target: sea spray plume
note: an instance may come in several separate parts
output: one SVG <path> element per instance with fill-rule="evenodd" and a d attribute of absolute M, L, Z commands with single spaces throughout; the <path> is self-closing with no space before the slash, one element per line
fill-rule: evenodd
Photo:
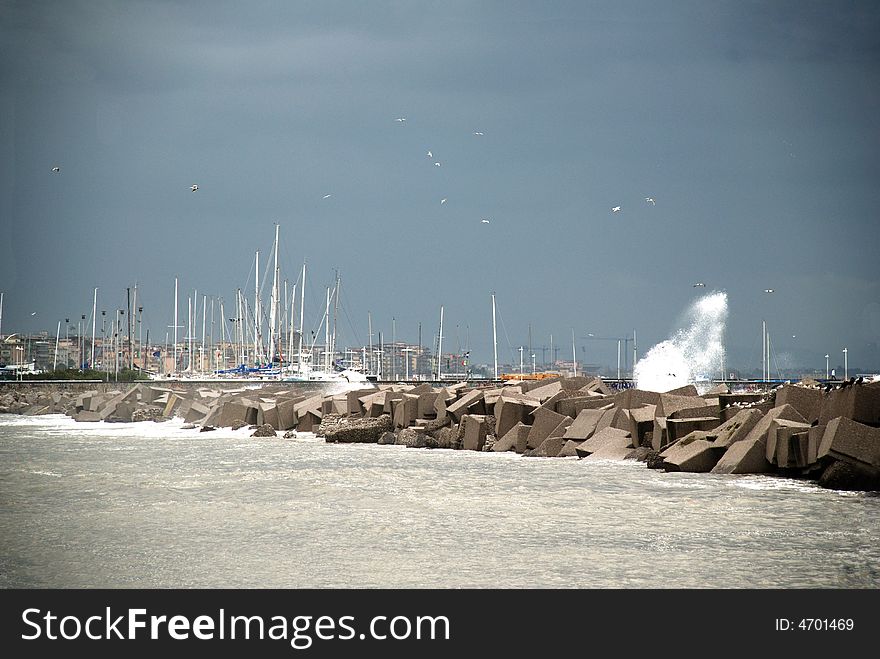
<path fill-rule="evenodd" d="M 676 332 L 674 336 L 652 347 L 635 366 L 635 377 L 637 386 L 642 389 L 663 392 L 695 382 L 700 379 L 709 378 L 720 368 L 723 355 L 723 338 L 727 312 L 727 295 L 723 292 L 713 292 L 696 300 L 685 313 L 684 327 Z"/>

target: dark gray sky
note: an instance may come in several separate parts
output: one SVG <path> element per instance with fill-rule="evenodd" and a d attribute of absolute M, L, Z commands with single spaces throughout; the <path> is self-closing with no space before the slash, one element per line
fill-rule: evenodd
<path fill-rule="evenodd" d="M 238 286 L 252 297 L 254 250 L 268 257 L 276 221 L 281 227 L 282 275 L 295 281 L 304 258 L 308 262 L 307 326 L 316 326 L 336 268 L 342 279 L 342 343 L 366 343 L 368 309 L 375 329 L 415 342 L 420 321 L 425 344 L 437 330 L 440 304 L 445 305 L 444 348 L 468 344 L 476 361 L 491 361 L 491 290 L 497 293 L 500 359 L 517 359 L 531 322 L 534 350 L 553 342 L 569 346 L 572 326 L 586 362 L 614 364 L 616 342 L 582 340 L 588 333 L 613 338 L 638 333 L 640 353 L 668 336 L 686 307 L 703 291 L 726 290 L 731 305 L 727 339 L 730 365 L 759 369 L 761 318 L 766 318 L 778 353 L 798 365 L 842 364 L 841 348 L 849 347 L 850 368 L 880 369 L 880 278 L 877 210 L 880 167 L 880 6 L 876 2 L 453 2 L 275 2 L 0 2 L 0 290 L 5 291 L 2 332 L 55 330 L 57 320 L 91 313 L 92 287 L 99 287 L 99 309 L 125 308 L 125 287 L 137 285 L 152 340 L 161 339 L 172 321 L 173 278 L 180 277 L 182 315 L 192 290 L 231 301 Z"/>

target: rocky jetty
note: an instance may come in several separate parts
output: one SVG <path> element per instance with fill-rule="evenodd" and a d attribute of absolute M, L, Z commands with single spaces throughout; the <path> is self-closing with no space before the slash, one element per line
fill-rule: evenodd
<path fill-rule="evenodd" d="M 846 490 L 880 490 L 880 382 L 846 383 L 830 391 L 810 384 L 787 384 L 768 393 L 735 393 L 722 386 L 700 396 L 692 385 L 665 393 L 628 389 L 614 393 L 600 380 L 580 377 L 483 385 L 462 382 L 445 386 L 386 384 L 329 395 L 303 395 L 281 382 L 260 387 L 219 390 L 208 387 L 180 388 L 147 384 L 89 390 L 7 386 L 0 390 L 0 412 L 32 415 L 64 413 L 81 422 L 118 421 L 160 422 L 175 416 L 200 429 L 256 427 L 255 436 L 295 436 L 294 432 L 311 432 L 331 443 L 369 443 L 488 452 L 513 452 L 533 458 L 571 457 L 584 460 L 635 459 L 654 469 L 721 474 L 774 474 L 817 481 L 820 486 Z"/>

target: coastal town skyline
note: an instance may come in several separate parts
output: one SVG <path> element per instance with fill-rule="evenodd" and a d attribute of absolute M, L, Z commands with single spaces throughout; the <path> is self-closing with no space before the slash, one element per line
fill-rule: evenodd
<path fill-rule="evenodd" d="M 173 322 L 173 281 L 180 277 L 182 316 L 189 296 L 232 299 L 237 289 L 253 297 L 255 251 L 260 250 L 260 280 L 264 280 L 275 224 L 280 224 L 282 270 L 292 286 L 307 261 L 306 330 L 319 327 L 326 288 L 341 275 L 344 346 L 368 344 L 367 313 L 375 331 L 415 344 L 420 324 L 426 346 L 437 332 L 440 305 L 447 313 L 444 337 L 465 347 L 481 363 L 492 362 L 491 291 L 497 295 L 499 360 L 516 364 L 519 346 L 546 347 L 550 336 L 585 363 L 613 366 L 618 340 L 638 337 L 639 356 L 681 328 L 681 315 L 695 299 L 713 290 L 726 291 L 730 304 L 724 343 L 732 367 L 759 369 L 763 320 L 771 332 L 775 353 L 790 367 L 841 368 L 846 347 L 850 365 L 880 369 L 880 299 L 874 202 L 880 135 L 876 129 L 879 10 L 871 4 L 687 2 L 659 8 L 651 3 L 454 3 L 445 5 L 254 3 L 245 16 L 235 4 L 174 4 L 12 3 L 2 9 L 2 117 L 0 289 L 4 292 L 2 333 L 55 333 L 58 321 L 91 319 L 93 288 L 98 287 L 98 312 L 125 309 L 126 289 L 138 288 L 145 326 L 158 343 Z"/>

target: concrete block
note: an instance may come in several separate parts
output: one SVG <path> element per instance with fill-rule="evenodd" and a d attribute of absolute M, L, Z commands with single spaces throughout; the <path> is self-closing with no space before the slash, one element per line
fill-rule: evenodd
<path fill-rule="evenodd" d="M 745 439 L 758 422 L 763 416 L 761 412 L 756 409 L 740 409 L 735 415 L 723 423 L 714 430 L 716 437 L 714 441 L 715 445 L 721 447 L 727 447 L 736 442 Z"/>
<path fill-rule="evenodd" d="M 613 398 L 615 407 L 626 409 L 638 408 L 647 405 L 658 406 L 660 399 L 660 393 L 634 388 L 623 390 L 615 394 Z"/>
<path fill-rule="evenodd" d="M 668 445 L 669 441 L 667 430 L 667 417 L 655 417 L 654 422 L 654 426 L 652 432 L 652 448 L 656 451 L 661 451 L 664 447 Z"/>
<path fill-rule="evenodd" d="M 527 392 L 528 396 L 539 401 L 541 403 L 543 403 L 550 398 L 561 391 L 562 391 L 562 386 L 561 382 L 557 380 L 548 384 L 545 384 Z"/>
<path fill-rule="evenodd" d="M 560 400 L 556 404 L 556 412 L 574 418 L 576 418 L 580 411 L 584 409 L 599 409 L 613 406 L 613 398 L 594 394 L 590 394 L 585 396 L 577 396 Z"/>
<path fill-rule="evenodd" d="M 720 423 L 720 419 L 715 417 L 704 417 L 700 418 L 676 419 L 667 418 L 666 423 L 668 443 L 673 443 L 690 433 L 696 430 L 701 430 L 708 431 L 716 429 Z"/>
<path fill-rule="evenodd" d="M 540 407 L 535 409 L 532 414 L 533 420 L 527 443 L 528 448 L 533 449 L 538 447 L 567 417 L 544 408 Z"/>
<path fill-rule="evenodd" d="M 873 469 L 880 469 L 880 428 L 871 427 L 844 417 L 836 417 L 827 423 L 818 452 L 818 457 L 828 455 L 838 460 Z"/>
<path fill-rule="evenodd" d="M 631 419 L 629 410 L 625 409 L 617 408 L 610 424 L 610 427 L 630 431 L 631 425 Z"/>
<path fill-rule="evenodd" d="M 830 465 L 824 470 L 818 481 L 820 487 L 831 489 L 851 491 L 880 491 L 880 471 L 864 466 L 859 463 L 854 463 L 832 460 Z"/>
<path fill-rule="evenodd" d="M 775 395 L 775 406 L 780 406 L 785 404 L 789 404 L 793 407 L 803 416 L 806 421 L 811 423 L 818 420 L 822 404 L 823 395 L 821 390 L 817 388 L 813 388 L 792 384 L 786 384 L 776 390 Z"/>
<path fill-rule="evenodd" d="M 139 407 L 136 401 L 124 401 L 115 405 L 115 410 L 112 416 L 124 422 L 131 422 L 133 413 Z"/>
<path fill-rule="evenodd" d="M 576 447 L 583 443 L 579 440 L 566 440 L 562 448 L 557 455 L 557 457 L 578 457 L 576 450 Z"/>
<path fill-rule="evenodd" d="M 504 437 L 509 430 L 518 423 L 524 423 L 529 420 L 531 413 L 535 410 L 538 405 L 537 401 L 518 395 L 514 397 L 509 394 L 504 394 L 498 398 L 495 404 L 494 409 L 496 420 L 495 435 L 500 438 Z"/>
<path fill-rule="evenodd" d="M 597 410 L 583 409 L 577 416 L 569 427 L 564 436 L 567 439 L 582 441 L 586 440 L 595 432 L 597 424 L 605 412 L 601 410 Z"/>
<path fill-rule="evenodd" d="M 582 458 L 586 461 L 613 460 L 625 460 L 632 453 L 633 448 L 621 447 L 613 445 L 607 445 Z"/>
<path fill-rule="evenodd" d="M 616 393 L 610 388 L 599 378 L 593 377 L 584 385 L 577 390 L 583 392 L 592 392 L 610 396 L 612 396 Z M 571 380 L 575 378 L 567 378 L 567 380 Z"/>
<path fill-rule="evenodd" d="M 80 422 L 98 422 L 102 420 L 99 413 L 97 411 L 85 410 L 80 410 L 74 417 L 75 421 Z"/>
<path fill-rule="evenodd" d="M 819 419 L 819 425 L 826 425 L 835 417 L 845 417 L 862 424 L 876 426 L 880 425 L 880 383 L 854 385 L 832 391 L 822 397 Z"/>
<path fill-rule="evenodd" d="M 450 414 L 456 422 L 460 422 L 463 416 L 470 413 L 479 414 L 486 410 L 478 408 L 482 401 L 483 392 L 477 388 L 466 393 L 446 407 L 446 413 Z"/>
<path fill-rule="evenodd" d="M 320 424 L 322 418 L 320 410 L 308 410 L 298 416 L 297 430 L 303 432 L 313 432 Z"/>
<path fill-rule="evenodd" d="M 779 468 L 800 469 L 806 468 L 812 464 L 808 461 L 809 449 L 809 430 L 798 432 L 791 430 L 786 442 L 784 437 L 778 436 L 777 443 L 776 463 Z"/>
<path fill-rule="evenodd" d="M 278 430 L 287 430 L 295 428 L 297 423 L 297 419 L 294 409 L 296 403 L 296 399 L 281 399 L 276 403 L 276 407 L 278 418 Z"/>
<path fill-rule="evenodd" d="M 770 463 L 778 464 L 777 459 L 778 445 L 782 443 L 783 463 L 787 462 L 789 439 L 793 431 L 806 431 L 811 427 L 809 423 L 794 421 L 783 419 L 774 419 L 770 424 L 768 431 L 765 452 L 765 456 Z"/>
<path fill-rule="evenodd" d="M 185 423 L 201 423 L 210 412 L 211 408 L 199 402 L 193 401 L 184 417 Z M 117 415 L 119 415 L 119 410 L 121 406 L 117 406 Z"/>
<path fill-rule="evenodd" d="M 419 394 L 404 394 L 403 398 L 396 400 L 394 406 L 393 421 L 394 429 L 408 428 L 418 417 L 419 405 Z"/>
<path fill-rule="evenodd" d="M 363 388 L 346 392 L 346 414 L 357 416 L 365 416 L 365 412 L 364 407 L 360 400 L 362 397 L 376 392 L 376 388 Z"/>
<path fill-rule="evenodd" d="M 704 439 L 699 439 L 683 444 L 679 442 L 663 454 L 663 466 L 666 471 L 676 471 L 696 473 L 706 473 L 711 471 L 717 464 L 725 449 L 716 447 L 713 443 Z"/>
<path fill-rule="evenodd" d="M 555 457 L 559 454 L 566 442 L 561 436 L 550 436 L 543 441 L 535 450 L 530 453 L 531 457 Z"/>
<path fill-rule="evenodd" d="M 576 452 L 579 457 L 584 457 L 601 449 L 611 447 L 623 449 L 632 449 L 632 439 L 629 432 L 614 428 L 606 428 L 586 440 L 576 447 Z"/>
<path fill-rule="evenodd" d="M 163 410 L 163 417 L 171 417 L 174 413 L 175 409 L 181 405 L 182 399 L 175 394 L 169 393 L 167 402 Z"/>
<path fill-rule="evenodd" d="M 222 404 L 219 417 L 215 425 L 222 427 L 230 427 L 237 422 L 246 422 L 247 418 L 247 412 L 248 408 L 240 402 L 233 401 L 229 401 Z"/>
<path fill-rule="evenodd" d="M 695 385 L 693 384 L 688 384 L 664 393 L 675 396 L 687 396 L 687 397 L 699 395 Z"/>
<path fill-rule="evenodd" d="M 485 443 L 487 435 L 490 431 L 486 415 L 468 415 L 463 416 L 461 422 L 464 428 L 464 435 L 462 448 L 468 450 L 481 451 Z"/>
<path fill-rule="evenodd" d="M 390 390 L 385 391 L 385 398 L 384 413 L 393 415 L 394 408 L 393 405 L 394 401 L 402 399 L 405 393 L 401 391 Z"/>
<path fill-rule="evenodd" d="M 818 425 L 820 426 L 812 426 L 808 433 L 807 462 L 808 465 L 815 464 L 820 457 L 819 452 L 823 436 L 827 426 Z"/>
<path fill-rule="evenodd" d="M 513 450 L 520 454 L 526 451 L 528 435 L 531 427 L 521 422 L 511 428 L 504 436 L 497 440 L 492 447 L 492 451 L 501 452 Z"/>
<path fill-rule="evenodd" d="M 720 409 L 716 399 L 704 399 L 708 404 L 697 407 L 685 408 L 676 410 L 667 417 L 673 419 L 703 418 L 710 417 L 719 418 L 720 423 Z"/>
<path fill-rule="evenodd" d="M 429 391 L 427 392 L 422 392 L 418 394 L 418 416 L 422 418 L 435 418 L 436 414 L 435 406 L 435 402 L 439 392 L 433 391 Z"/>
<path fill-rule="evenodd" d="M 775 419 L 805 422 L 805 419 L 790 405 L 786 404 L 781 406 L 769 409 L 757 422 L 744 440 L 749 440 L 761 438 L 766 449 L 766 441 L 770 426 Z"/>
<path fill-rule="evenodd" d="M 774 467 L 766 458 L 766 433 L 738 441 L 730 445 L 712 469 L 710 473 L 719 474 L 748 474 L 767 473 L 773 471 Z"/>
<path fill-rule="evenodd" d="M 695 394 L 686 396 L 669 393 L 661 393 L 655 412 L 657 416 L 670 418 L 673 413 L 679 410 L 701 407 L 707 407 L 712 405 L 708 400 L 699 397 Z"/>
<path fill-rule="evenodd" d="M 641 407 L 628 408 L 628 412 L 630 420 L 630 432 L 633 439 L 634 447 L 643 446 L 652 434 L 653 430 L 656 406 L 649 404 Z"/>

